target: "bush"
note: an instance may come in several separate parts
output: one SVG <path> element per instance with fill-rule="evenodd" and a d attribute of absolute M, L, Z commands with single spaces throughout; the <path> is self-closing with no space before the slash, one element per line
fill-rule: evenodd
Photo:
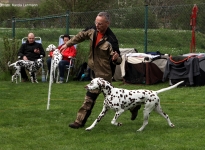
<path fill-rule="evenodd" d="M 0 69 L 4 75 L 2 78 L 6 78 L 6 77 L 9 73 L 11 76 L 13 69 L 9 69 L 8 66 L 8 62 L 11 61 L 9 62 L 14 62 L 18 59 L 17 56 L 19 45 L 19 41 L 15 39 L 11 39 L 3 37 L 5 38 L 3 38 L 4 48 L 1 53 L 0 60 Z"/>

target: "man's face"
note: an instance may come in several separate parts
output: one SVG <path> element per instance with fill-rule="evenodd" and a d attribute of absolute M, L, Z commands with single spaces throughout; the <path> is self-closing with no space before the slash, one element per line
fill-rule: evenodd
<path fill-rule="evenodd" d="M 105 17 L 97 16 L 95 22 L 95 24 L 98 32 L 99 31 L 101 33 L 105 33 L 105 32 L 107 29 L 109 25 L 109 23 L 106 19 Z"/>
<path fill-rule="evenodd" d="M 28 35 L 28 41 L 29 43 L 33 43 L 35 40 L 35 38 L 33 34 L 29 34 L 31 35 Z"/>

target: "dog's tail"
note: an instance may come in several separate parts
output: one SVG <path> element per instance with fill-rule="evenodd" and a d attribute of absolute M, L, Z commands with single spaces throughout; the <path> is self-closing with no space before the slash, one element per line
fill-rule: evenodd
<path fill-rule="evenodd" d="M 10 64 L 10 61 L 7 63 L 8 67 L 14 66 L 16 64 L 14 63 Z"/>
<path fill-rule="evenodd" d="M 165 91 L 170 90 L 177 87 L 179 85 L 185 81 L 181 81 L 169 87 L 161 89 L 155 92 L 157 93 L 157 94 Z"/>
<path fill-rule="evenodd" d="M 10 67 L 14 65 L 14 63 L 11 64 L 10 60 L 7 64 L 9 68 Z"/>

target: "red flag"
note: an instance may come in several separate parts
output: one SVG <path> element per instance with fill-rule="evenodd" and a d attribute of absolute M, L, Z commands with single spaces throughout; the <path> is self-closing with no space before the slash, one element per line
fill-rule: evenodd
<path fill-rule="evenodd" d="M 196 51 L 196 47 L 195 34 L 196 25 L 196 21 L 198 10 L 198 8 L 196 4 L 195 3 L 192 9 L 192 12 L 191 17 L 190 24 L 192 27 L 192 39 L 190 49 L 190 53 L 195 52 Z"/>

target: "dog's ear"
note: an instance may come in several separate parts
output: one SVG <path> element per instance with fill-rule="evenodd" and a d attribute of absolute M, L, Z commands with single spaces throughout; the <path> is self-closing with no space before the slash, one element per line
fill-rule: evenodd
<path fill-rule="evenodd" d="M 97 80 L 97 84 L 99 88 L 100 90 L 102 86 L 103 86 L 101 80 Z"/>
<path fill-rule="evenodd" d="M 103 81 L 105 80 L 102 78 L 98 77 L 98 81 L 104 82 Z"/>
<path fill-rule="evenodd" d="M 105 88 L 106 88 L 106 87 L 107 83 L 106 85 L 107 82 L 110 83 L 102 78 L 99 78 L 100 83 L 101 81 L 101 86 Z"/>

